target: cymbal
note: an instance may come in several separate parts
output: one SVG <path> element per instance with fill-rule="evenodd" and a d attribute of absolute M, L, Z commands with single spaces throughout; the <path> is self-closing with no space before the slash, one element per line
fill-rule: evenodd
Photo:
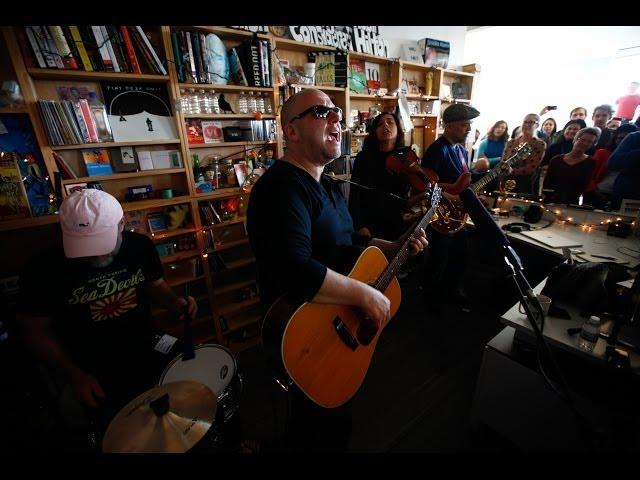
<path fill-rule="evenodd" d="M 103 441 L 103 453 L 183 453 L 190 449 L 207 433 L 213 422 L 216 411 L 216 396 L 208 387 L 201 383 L 190 381 L 179 381 L 157 386 L 139 395 L 119 411 L 107 428 Z"/>

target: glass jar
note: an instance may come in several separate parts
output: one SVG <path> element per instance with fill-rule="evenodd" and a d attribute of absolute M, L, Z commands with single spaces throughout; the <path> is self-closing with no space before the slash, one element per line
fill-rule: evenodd
<path fill-rule="evenodd" d="M 219 166 L 219 182 L 221 188 L 227 188 L 236 186 L 235 176 L 235 172 L 232 159 L 225 159 L 218 162 Z"/>

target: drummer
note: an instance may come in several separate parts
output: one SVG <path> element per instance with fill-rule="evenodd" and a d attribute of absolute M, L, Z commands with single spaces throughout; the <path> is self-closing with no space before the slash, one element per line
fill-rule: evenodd
<path fill-rule="evenodd" d="M 28 264 L 21 277 L 20 296 L 18 304 L 18 323 L 25 343 L 41 361 L 68 382 L 77 401 L 87 408 L 88 417 L 96 420 L 98 429 L 103 432 L 111 419 L 124 404 L 156 383 L 158 376 L 153 365 L 151 301 L 177 314 L 187 311 L 190 318 L 195 318 L 197 307 L 194 298 L 177 296 L 164 280 L 162 266 L 153 242 L 146 235 L 125 231 L 122 207 L 114 197 L 104 191 L 86 189 L 72 194 L 62 203 L 59 213 L 63 241 Z"/>

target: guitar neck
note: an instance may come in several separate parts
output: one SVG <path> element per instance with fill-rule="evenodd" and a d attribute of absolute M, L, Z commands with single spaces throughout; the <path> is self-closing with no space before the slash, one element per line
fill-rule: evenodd
<path fill-rule="evenodd" d="M 434 188 L 432 195 L 433 200 L 429 211 L 424 215 L 411 234 L 407 238 L 396 255 L 379 278 L 374 286 L 377 290 L 385 291 L 391 281 L 397 274 L 400 269 L 409 256 L 411 239 L 415 237 L 419 233 L 420 229 L 426 229 L 437 209 L 439 202 L 439 189 Z"/>
<path fill-rule="evenodd" d="M 503 168 L 502 162 L 500 162 L 488 173 L 484 176 L 478 181 L 472 184 L 469 188 L 477 193 L 493 180 L 498 177 L 501 172 Z"/>

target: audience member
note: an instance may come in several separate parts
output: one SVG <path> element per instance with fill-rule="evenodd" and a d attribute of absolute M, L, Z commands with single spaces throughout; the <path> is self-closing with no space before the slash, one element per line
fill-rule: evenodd
<path fill-rule="evenodd" d="M 628 94 L 621 97 L 616 100 L 617 108 L 616 117 L 620 117 L 623 121 L 627 121 L 631 122 L 635 116 L 635 112 L 640 103 L 640 94 L 636 93 L 640 84 L 639 82 L 633 81 L 629 87 Z"/>
<path fill-rule="evenodd" d="M 617 209 L 619 208 L 623 199 L 640 199 L 640 132 L 633 132 L 626 136 L 609 158 L 608 167 L 609 171 L 618 171 L 619 174 L 615 180 L 613 187 L 611 199 L 612 203 L 612 208 Z"/>
<path fill-rule="evenodd" d="M 521 126 L 521 135 L 514 139 L 509 140 L 503 154 L 504 159 L 508 158 L 513 155 L 517 147 L 523 143 L 528 143 L 532 148 L 532 153 L 513 168 L 513 172 L 508 176 L 516 181 L 516 192 L 529 194 L 534 193 L 534 183 L 537 178 L 537 171 L 544 153 L 546 146 L 544 141 L 534 136 L 537 127 L 541 118 L 536 114 L 531 113 L 526 115 Z"/>

